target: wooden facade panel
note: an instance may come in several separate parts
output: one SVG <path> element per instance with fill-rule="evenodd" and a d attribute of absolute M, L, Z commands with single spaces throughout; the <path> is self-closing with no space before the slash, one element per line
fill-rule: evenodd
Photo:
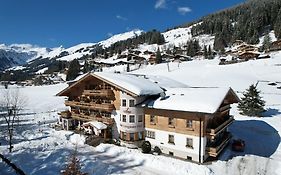
<path fill-rule="evenodd" d="M 176 111 L 168 111 L 156 109 L 145 109 L 145 127 L 148 128 L 172 132 L 189 135 L 198 136 L 200 135 L 200 115 L 201 117 L 201 136 L 205 136 L 206 134 L 206 124 L 204 125 L 206 121 L 205 116 L 204 114 L 199 114 Z M 186 124 L 187 120 L 192 120 L 192 128 L 188 127 L 187 126 Z M 174 118 L 174 125 L 169 125 L 169 117 Z M 155 123 L 151 123 L 150 120 L 150 116 L 152 115 L 156 116 L 155 117 Z"/>
<path fill-rule="evenodd" d="M 195 112 L 178 111 L 167 110 L 161 109 L 155 109 L 145 108 L 144 111 L 145 114 L 154 115 L 169 117 L 172 117 L 181 119 L 198 120 L 199 122 L 201 116 L 202 120 L 206 115 L 207 114 Z"/>
<path fill-rule="evenodd" d="M 116 110 L 120 110 L 121 102 L 120 95 L 120 91 L 115 89 L 113 91 L 115 98 L 115 100 L 113 102 L 114 105 Z"/>

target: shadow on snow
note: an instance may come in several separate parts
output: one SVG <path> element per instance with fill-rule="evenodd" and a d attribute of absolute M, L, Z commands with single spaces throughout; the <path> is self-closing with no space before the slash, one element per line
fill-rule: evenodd
<path fill-rule="evenodd" d="M 263 112 L 262 116 L 265 117 L 271 117 L 276 116 L 281 114 L 281 111 L 280 113 L 279 109 L 272 108 L 268 108 L 265 112 Z"/>
<path fill-rule="evenodd" d="M 73 149 L 67 148 L 62 148 L 51 150 L 45 150 L 44 152 L 39 148 L 27 148 L 23 151 L 13 152 L 12 156 L 8 154 L 6 156 L 9 158 L 16 164 L 25 172 L 32 175 L 47 175 L 60 174 L 61 170 L 65 169 L 70 157 L 73 152 L 74 147 L 73 145 Z M 135 159 L 122 156 L 122 153 L 120 152 L 113 154 L 107 152 L 112 148 L 107 147 L 102 151 L 100 152 L 92 150 L 93 151 L 84 151 L 82 147 L 78 147 L 78 157 L 82 166 L 82 171 L 88 173 L 89 175 L 93 174 L 97 175 L 116 174 L 122 174 L 128 170 L 136 167 L 143 166 L 144 160 L 140 162 L 135 162 Z M 0 170 L 0 174 L 3 173 L 5 174 L 7 170 Z M 42 152 L 39 155 L 38 152 Z"/>
<path fill-rule="evenodd" d="M 220 160 L 227 160 L 231 158 L 236 156 L 253 155 L 265 157 L 269 157 L 273 154 L 274 154 L 278 147 L 280 143 L 280 135 L 279 135 L 277 130 L 267 123 L 263 121 L 255 120 L 246 120 L 242 121 L 236 121 L 229 127 L 229 131 L 233 134 L 233 139 L 241 139 L 245 141 L 245 148 L 244 152 L 237 152 L 231 151 L 231 143 L 224 153 L 220 156 Z"/>

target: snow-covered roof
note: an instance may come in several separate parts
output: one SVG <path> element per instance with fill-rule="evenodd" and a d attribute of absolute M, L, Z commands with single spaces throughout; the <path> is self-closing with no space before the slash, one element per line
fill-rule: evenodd
<path fill-rule="evenodd" d="M 95 121 L 92 121 L 88 122 L 82 124 L 84 125 L 91 125 L 93 127 L 97 128 L 99 130 L 106 129 L 107 127 L 107 125 L 101 122 Z"/>
<path fill-rule="evenodd" d="M 143 75 L 144 77 L 154 83 L 158 84 L 160 87 L 165 89 L 170 88 L 188 88 L 189 86 L 187 85 L 172 79 L 168 78 L 168 77 L 152 75 Z"/>
<path fill-rule="evenodd" d="M 128 58 L 118 59 L 117 60 L 117 55 L 114 56 L 107 59 L 104 59 L 96 60 L 94 61 L 98 63 L 111 64 L 116 64 L 120 62 L 128 62 L 127 59 Z"/>
<path fill-rule="evenodd" d="M 164 91 L 160 88 L 160 86 L 142 77 L 139 77 L 134 75 L 117 73 L 99 72 L 95 72 L 97 73 L 91 73 L 95 76 L 97 76 L 111 83 L 112 83 L 122 89 L 125 89 L 139 96 L 144 95 L 152 95 L 159 94 Z"/>
<path fill-rule="evenodd" d="M 166 91 L 166 97 L 164 98 L 159 97 L 157 100 L 148 102 L 146 105 L 150 108 L 163 109 L 172 110 L 185 111 L 194 112 L 209 113 L 213 113 L 217 111 L 226 96 L 231 89 L 229 88 L 171 88 Z"/>

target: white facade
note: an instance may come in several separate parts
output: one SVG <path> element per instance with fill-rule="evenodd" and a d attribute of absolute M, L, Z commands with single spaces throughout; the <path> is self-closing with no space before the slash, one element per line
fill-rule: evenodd
<path fill-rule="evenodd" d="M 172 154 L 173 156 L 185 159 L 191 159 L 191 160 L 199 162 L 199 141 L 200 141 L 199 137 L 190 135 L 181 134 L 173 132 L 170 132 L 159 130 L 148 128 L 144 130 L 154 132 L 155 136 L 154 138 L 149 138 L 147 135 L 145 139 L 151 143 L 153 149 L 156 146 L 158 146 L 164 154 Z M 206 137 L 201 137 L 201 161 L 202 163 L 205 158 L 206 160 L 205 154 L 205 150 L 207 141 Z M 174 143 L 169 143 L 169 135 L 173 135 L 174 137 Z M 188 147 L 187 144 L 187 139 L 192 139 L 192 147 Z"/>
<path fill-rule="evenodd" d="M 144 112 L 143 108 L 135 107 L 135 105 L 143 101 L 144 99 L 145 98 L 141 97 L 134 98 L 131 96 L 123 92 L 121 92 L 120 97 L 121 102 L 120 111 L 120 117 L 119 122 L 120 120 L 120 131 L 126 132 L 128 133 L 143 132 L 144 130 Z M 125 104 L 124 102 L 125 100 Z"/>

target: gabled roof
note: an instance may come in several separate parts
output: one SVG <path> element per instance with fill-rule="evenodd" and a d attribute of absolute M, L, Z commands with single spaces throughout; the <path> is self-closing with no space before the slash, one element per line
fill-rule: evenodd
<path fill-rule="evenodd" d="M 160 86 L 144 78 L 129 74 L 113 73 L 101 72 L 99 72 L 92 74 L 95 75 L 101 79 L 104 80 L 110 84 L 122 90 L 123 89 L 127 89 L 125 90 L 129 91 L 136 95 L 134 96 L 151 95 L 159 94 L 164 91 L 160 88 Z"/>
<path fill-rule="evenodd" d="M 159 97 L 158 99 L 147 102 L 142 106 L 146 106 L 149 108 L 160 109 L 192 112 L 208 113 L 212 114 L 216 112 L 222 104 L 227 97 L 231 99 L 231 103 L 236 103 L 240 100 L 235 93 L 231 88 L 171 88 L 166 91 L 166 97 Z"/>
<path fill-rule="evenodd" d="M 105 82 L 115 87 L 120 90 L 125 92 L 133 96 L 154 95 L 162 93 L 164 91 L 158 85 L 142 77 L 140 77 L 133 75 L 128 74 L 114 73 L 97 72 L 95 73 L 89 73 L 85 75 L 70 86 L 65 89 L 57 94 L 57 96 L 67 96 L 67 94 L 70 90 L 71 89 L 79 85 L 79 83 L 90 77 L 93 77 Z"/>

